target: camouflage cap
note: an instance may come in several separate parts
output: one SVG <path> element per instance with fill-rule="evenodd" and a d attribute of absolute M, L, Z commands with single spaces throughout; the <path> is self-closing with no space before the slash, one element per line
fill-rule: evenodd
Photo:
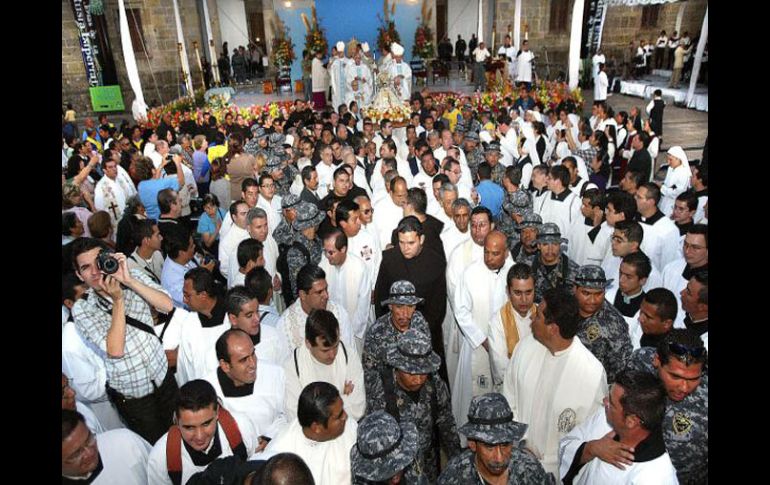
<path fill-rule="evenodd" d="M 441 359 L 432 349 L 430 337 L 416 329 L 411 328 L 398 336 L 397 341 L 392 344 L 388 349 L 386 357 L 387 364 L 399 370 L 412 374 L 424 375 L 436 372 L 440 367 L 441 363 Z"/>
<path fill-rule="evenodd" d="M 542 244 L 557 243 L 559 244 L 568 242 L 568 240 L 562 237 L 560 231 L 559 227 L 554 223 L 545 223 L 540 226 L 538 232 L 538 237 L 536 241 L 538 244 Z"/>
<path fill-rule="evenodd" d="M 285 137 L 286 136 L 281 133 L 276 132 L 269 134 L 269 142 L 270 146 L 274 147 L 278 146 L 282 146 L 285 141 Z"/>
<path fill-rule="evenodd" d="M 529 425 L 514 421 L 511 409 L 506 399 L 502 394 L 493 392 L 474 397 L 471 402 L 468 413 L 468 422 L 457 430 L 470 439 L 493 445 L 504 443 L 519 443 L 526 431 Z"/>
<path fill-rule="evenodd" d="M 521 223 L 515 225 L 515 229 L 519 231 L 526 227 L 534 227 L 539 228 L 542 224 L 542 220 L 541 216 L 531 211 L 528 211 L 523 214 L 523 219 Z"/>
<path fill-rule="evenodd" d="M 311 227 L 320 225 L 326 215 L 320 212 L 315 204 L 302 201 L 296 207 L 297 214 L 296 219 L 292 222 L 292 227 L 296 230 L 300 231 Z"/>
<path fill-rule="evenodd" d="M 468 131 L 465 135 L 465 140 L 480 142 L 480 138 L 478 132 L 472 131 Z"/>
<path fill-rule="evenodd" d="M 264 127 L 258 124 L 255 124 L 251 126 L 251 131 L 253 135 L 256 139 L 260 139 L 265 137 L 268 135 L 265 131 Z"/>
<path fill-rule="evenodd" d="M 503 208 L 507 213 L 523 214 L 528 211 L 530 204 L 530 195 L 524 190 L 517 190 L 517 191 L 509 195 L 509 200 L 503 204 Z"/>
<path fill-rule="evenodd" d="M 359 422 L 357 434 L 357 443 L 352 447 L 350 452 L 351 468 L 353 475 L 367 480 L 379 482 L 388 480 L 413 462 L 417 454 L 418 436 L 417 428 L 414 422 L 409 420 L 404 420 L 400 423 L 391 415 L 382 409 L 367 415 Z"/>
<path fill-rule="evenodd" d="M 501 150 L 500 143 L 495 141 L 492 141 L 487 144 L 484 151 L 486 153 L 491 152 L 495 152 L 502 153 Z"/>
<path fill-rule="evenodd" d="M 461 123 L 457 123 L 455 127 L 455 133 L 463 134 L 464 136 L 466 129 L 465 131 L 465 126 Z"/>
<path fill-rule="evenodd" d="M 267 157 L 267 159 L 265 167 L 269 173 L 281 167 L 282 161 L 281 157 L 275 154 L 272 154 Z"/>
<path fill-rule="evenodd" d="M 614 279 L 606 279 L 605 273 L 601 266 L 595 265 L 584 265 L 579 268 L 576 273 L 574 279 L 569 281 L 577 286 L 593 289 L 605 289 L 611 285 Z"/>
<path fill-rule="evenodd" d="M 299 196 L 295 194 L 289 193 L 281 198 L 281 209 L 287 209 L 292 208 L 298 204 L 301 200 Z"/>
<path fill-rule="evenodd" d="M 400 305 L 416 305 L 422 302 L 424 299 L 417 296 L 414 284 L 406 280 L 399 280 L 391 284 L 390 291 L 390 297 L 380 303 L 382 306 L 391 304 Z"/>

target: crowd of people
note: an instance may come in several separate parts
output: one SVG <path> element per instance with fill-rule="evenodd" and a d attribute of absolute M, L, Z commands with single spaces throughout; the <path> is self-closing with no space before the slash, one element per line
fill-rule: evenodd
<path fill-rule="evenodd" d="M 83 135 L 66 131 L 62 153 L 62 476 L 64 483 L 318 483 L 322 484 L 413 483 L 705 483 L 708 464 L 708 159 L 692 164 L 681 147 L 671 146 L 658 170 L 661 120 L 638 109 L 617 113 L 604 101 L 595 101 L 589 118 L 569 98 L 553 111 L 537 104 L 523 82 L 517 98 L 506 98 L 498 116 L 476 111 L 464 98 L 439 103 L 426 92 L 403 91 L 414 112 L 406 128 L 363 117 L 358 97 L 337 92 L 336 109 L 298 98 L 287 119 L 263 117 L 250 124 L 242 117 L 185 116 L 178 124 L 167 114 L 155 129 L 86 120 Z M 359 89 L 370 80 L 358 51 L 338 76 L 353 74 Z M 403 53 L 395 46 L 391 69 Z"/>

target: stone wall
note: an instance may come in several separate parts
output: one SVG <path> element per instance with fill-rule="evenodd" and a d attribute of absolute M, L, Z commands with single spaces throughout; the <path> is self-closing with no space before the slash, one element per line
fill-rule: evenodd
<path fill-rule="evenodd" d="M 666 30 L 670 35 L 674 29 L 680 3 L 663 4 L 660 8 L 657 27 L 641 29 L 642 7 L 621 7 L 611 6 L 607 13 L 602 38 L 602 45 L 607 55 L 622 58 L 621 51 L 630 41 L 650 38 L 654 41 L 661 30 Z M 521 38 L 524 39 L 524 24 L 528 24 L 531 49 L 539 56 L 541 62 L 545 62 L 544 49 L 547 49 L 549 62 L 563 65 L 562 69 L 566 71 L 569 48 L 572 2 L 570 2 L 567 24 L 567 31 L 556 33 L 549 32 L 551 0 L 521 0 Z M 686 4 L 681 30 L 689 31 L 691 39 L 699 35 L 708 0 L 688 0 Z M 503 40 L 508 24 L 513 24 L 515 0 L 503 0 L 497 2 L 496 18 L 497 30 L 497 46 Z"/>
<path fill-rule="evenodd" d="M 165 103 L 177 98 L 180 92 L 181 71 L 177 48 L 177 37 L 173 6 L 169 0 L 126 0 L 126 8 L 138 8 L 141 12 L 142 27 L 146 44 L 146 52 L 140 47 L 135 46 L 135 56 L 145 99 L 148 105 L 154 100 Z M 80 118 L 93 115 L 78 38 L 78 31 L 69 0 L 62 0 L 62 103 L 72 102 Z M 186 48 L 194 87 L 198 89 L 203 85 L 192 41 L 198 41 L 201 58 L 205 59 L 205 34 L 201 29 L 197 0 L 178 0 Z M 125 113 L 130 113 L 134 96 L 128 81 L 120 38 L 118 6 L 117 0 L 105 0 L 104 5 L 107 28 L 126 109 Z M 209 0 L 208 4 L 217 54 L 221 48 L 216 0 Z"/>

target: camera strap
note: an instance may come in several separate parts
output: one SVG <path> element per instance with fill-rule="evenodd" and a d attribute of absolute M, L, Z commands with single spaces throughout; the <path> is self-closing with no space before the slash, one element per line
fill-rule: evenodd
<path fill-rule="evenodd" d="M 151 326 L 134 318 L 129 315 L 124 311 L 124 316 L 127 324 L 137 329 L 148 333 L 156 337 L 162 342 L 162 340 L 155 332 Z M 102 308 L 105 312 L 107 314 L 112 318 L 112 304 L 100 295 L 95 293 L 98 298 L 103 305 L 110 307 L 110 311 L 108 311 L 104 308 Z M 96 305 L 100 307 L 102 305 Z M 167 321 L 166 325 L 169 323 Z M 164 329 L 165 332 L 165 326 Z"/>

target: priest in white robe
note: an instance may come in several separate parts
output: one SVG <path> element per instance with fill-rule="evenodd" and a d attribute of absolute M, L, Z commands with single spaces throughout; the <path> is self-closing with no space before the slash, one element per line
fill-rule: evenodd
<path fill-rule="evenodd" d="M 351 418 L 357 420 L 363 417 L 366 407 L 363 367 L 360 355 L 355 349 L 349 347 L 339 340 L 339 324 L 330 312 L 323 310 L 317 310 L 309 317 L 304 344 L 293 351 L 291 358 L 287 359 L 284 365 L 284 370 L 286 377 L 285 406 L 288 420 L 297 418 L 298 399 L 303 389 L 312 382 L 322 381 L 334 385 L 341 397 L 346 411 Z"/>
<path fill-rule="evenodd" d="M 305 328 L 308 315 L 313 309 L 323 309 L 331 311 L 337 319 L 340 325 L 340 332 L 342 341 L 349 347 L 353 347 L 353 334 L 352 329 L 347 311 L 342 306 L 337 304 L 330 300 L 316 304 L 308 296 L 306 292 L 300 289 L 298 298 L 283 312 L 276 328 L 287 340 L 291 352 L 296 348 L 304 345 L 305 335 Z"/>
<path fill-rule="evenodd" d="M 381 248 L 385 249 L 387 245 L 391 243 L 392 233 L 396 228 L 401 220 L 404 216 L 403 209 L 403 205 L 406 199 L 407 186 L 404 181 L 396 180 L 393 191 L 374 204 L 373 221 L 378 231 L 378 240 Z"/>
<path fill-rule="evenodd" d="M 97 210 L 105 210 L 110 216 L 111 222 L 114 230 L 116 230 L 118 221 L 122 218 L 125 208 L 127 199 L 138 192 L 129 176 L 123 168 L 113 160 L 106 160 L 103 164 L 104 175 L 97 183 L 94 190 L 94 205 Z"/>
<path fill-rule="evenodd" d="M 330 59 L 328 69 L 332 91 L 332 107 L 335 112 L 338 110 L 339 105 L 345 103 L 347 87 L 346 82 L 346 70 L 349 60 L 345 56 L 345 46 L 344 42 L 340 41 L 336 43 L 337 56 Z"/>
<path fill-rule="evenodd" d="M 452 388 L 452 407 L 456 422 L 460 427 L 467 422 L 467 412 L 472 397 L 493 391 L 493 382 L 490 361 L 489 344 L 487 336 L 489 323 L 492 317 L 506 303 L 506 279 L 508 271 L 514 264 L 507 247 L 507 238 L 502 232 L 493 231 L 486 236 L 484 248 L 484 259 L 471 264 L 463 274 L 455 295 L 455 315 L 462 334 L 458 365 Z"/>
<path fill-rule="evenodd" d="M 232 218 L 233 224 L 226 234 L 220 241 L 218 250 L 219 270 L 226 279 L 229 275 L 230 263 L 230 259 L 237 249 L 239 243 L 250 236 L 247 230 L 247 216 L 249 209 L 247 203 L 243 202 L 230 207 L 230 214 Z"/>
<path fill-rule="evenodd" d="M 638 393 L 644 393 L 647 410 L 653 409 L 658 405 L 663 409 L 665 395 L 654 377 L 639 371 L 623 371 L 618 377 L 605 401 L 604 409 L 598 409 L 561 439 L 559 450 L 560 460 L 557 477 L 576 485 L 652 484 L 669 485 L 678 485 L 677 473 L 666 449 L 661 430 L 663 414 L 650 412 L 643 422 L 640 416 L 626 412 L 621 401 L 629 393 L 620 382 L 632 382 Z M 592 451 L 596 447 L 602 447 L 605 440 L 613 440 L 626 450 L 634 448 L 634 460 L 620 466 L 604 461 Z"/>
<path fill-rule="evenodd" d="M 494 227 L 489 210 L 475 209 L 471 215 L 471 238 L 457 246 L 449 256 L 446 271 L 448 308 L 453 311 L 447 311 L 442 325 L 449 382 L 453 384 L 459 359 L 460 345 L 460 331 L 455 319 L 456 310 L 455 303 L 455 295 L 465 270 L 473 263 L 479 260 L 483 260 L 484 239 Z"/>
<path fill-rule="evenodd" d="M 403 61 L 404 48 L 396 42 L 391 44 L 391 52 L 393 56 L 393 61 L 387 66 L 387 70 L 390 74 L 393 81 L 393 85 L 397 95 L 404 101 L 409 101 L 411 96 L 412 71 L 409 65 Z"/>
<path fill-rule="evenodd" d="M 303 459 L 310 469 L 316 485 L 339 485 L 352 483 L 350 456 L 350 449 L 356 445 L 357 433 L 357 422 L 349 418 L 345 412 L 343 402 L 334 386 L 325 382 L 315 382 L 304 388 L 299 400 L 302 407 L 301 411 L 304 416 L 316 416 L 305 423 L 300 423 L 299 419 L 293 420 L 284 432 L 271 442 L 266 451 L 265 458 L 278 453 L 287 452 L 295 453 Z M 321 413 L 329 416 L 326 422 L 322 422 Z M 318 395 L 317 399 L 302 396 L 307 394 Z"/>
<path fill-rule="evenodd" d="M 500 310 L 494 313 L 490 321 L 488 331 L 489 352 L 491 357 L 491 370 L 496 393 L 501 390 L 504 378 L 514 350 L 519 342 L 531 334 L 530 325 L 537 311 L 537 307 L 534 303 L 534 276 L 529 265 L 518 262 L 509 270 L 506 276 L 506 291 L 508 299 Z"/>
<path fill-rule="evenodd" d="M 638 221 L 641 225 L 644 233 L 641 249 L 649 256 L 655 267 L 662 268 L 679 257 L 679 244 L 680 237 L 679 230 L 673 221 L 664 215 L 658 208 L 661 195 L 660 189 L 654 183 L 647 183 L 638 188 L 636 198 L 638 213 Z"/>
<path fill-rule="evenodd" d="M 62 438 L 62 484 L 86 483 L 100 485 L 124 484 L 129 485 L 146 485 L 149 481 L 146 473 L 148 458 L 151 447 L 142 437 L 127 429 L 118 429 L 91 435 L 81 416 L 70 410 L 62 410 L 62 428 L 70 431 Z M 84 448 L 84 444 L 95 443 L 93 447 Z"/>
<path fill-rule="evenodd" d="M 187 483 L 193 475 L 206 469 L 213 460 L 239 454 L 244 461 L 249 459 L 257 450 L 259 443 L 259 430 L 254 429 L 252 422 L 244 415 L 227 411 L 218 404 L 217 395 L 210 383 L 203 380 L 194 380 L 181 387 L 178 391 L 182 397 L 195 395 L 195 400 L 200 403 L 211 402 L 206 406 L 195 411 L 183 408 L 175 410 L 175 425 L 179 430 L 170 436 L 170 432 L 165 433 L 155 444 L 150 453 L 146 469 L 148 482 L 154 485 L 173 485 L 169 473 L 169 459 L 167 455 L 168 439 L 180 440 L 170 445 L 180 447 L 181 475 L 181 483 Z M 241 446 L 236 446 L 230 442 L 230 438 L 235 439 L 232 433 L 230 437 L 225 431 L 223 422 L 233 421 L 242 441 Z M 200 423 L 215 419 L 216 425 L 212 430 Z M 196 433 L 187 433 L 185 426 L 196 427 Z M 195 454 L 194 459 L 189 449 Z"/>
<path fill-rule="evenodd" d="M 180 325 L 183 330 L 180 335 L 177 357 L 177 371 L 175 375 L 178 385 L 181 386 L 190 380 L 202 379 L 216 369 L 217 363 L 215 352 L 215 343 L 222 334 L 231 327 L 225 316 L 224 301 L 219 301 L 216 310 L 212 310 L 211 319 L 204 314 L 196 312 L 190 312 L 180 308 L 176 308 L 174 318 L 181 320 Z"/>
<path fill-rule="evenodd" d="M 319 267 L 325 271 L 328 285 L 329 298 L 335 303 L 345 308 L 350 319 L 356 351 L 362 351 L 364 335 L 370 320 L 371 293 L 374 287 L 374 282 L 372 278 L 372 268 L 356 255 L 348 252 L 348 239 L 341 230 L 337 229 L 326 236 L 323 242 L 323 256 Z"/>
<path fill-rule="evenodd" d="M 260 442 L 264 442 L 261 437 L 274 438 L 288 425 L 284 409 L 285 378 L 283 369 L 279 366 L 259 359 L 255 354 L 255 348 L 248 334 L 240 330 L 231 330 L 222 335 L 219 340 L 225 343 L 227 355 L 219 355 L 219 367 L 205 378 L 213 387 L 227 410 L 241 414 L 251 420 L 254 427 L 260 434 Z"/>
<path fill-rule="evenodd" d="M 371 101 L 373 82 L 372 74 L 369 68 L 366 64 L 362 62 L 361 53 L 357 52 L 354 56 L 353 61 L 348 63 L 345 73 L 346 85 L 346 97 L 345 101 L 348 106 L 354 100 L 361 108 L 369 105 Z"/>
<path fill-rule="evenodd" d="M 515 349 L 504 379 L 503 394 L 511 406 L 515 420 L 529 425 L 525 438 L 527 447 L 540 461 L 546 471 L 557 475 L 559 467 L 559 440 L 601 407 L 603 399 L 607 392 L 606 374 L 602 365 L 575 335 L 578 327 L 579 309 L 575 295 L 563 289 L 554 289 L 546 292 L 531 326 L 532 334 L 519 342 Z"/>

